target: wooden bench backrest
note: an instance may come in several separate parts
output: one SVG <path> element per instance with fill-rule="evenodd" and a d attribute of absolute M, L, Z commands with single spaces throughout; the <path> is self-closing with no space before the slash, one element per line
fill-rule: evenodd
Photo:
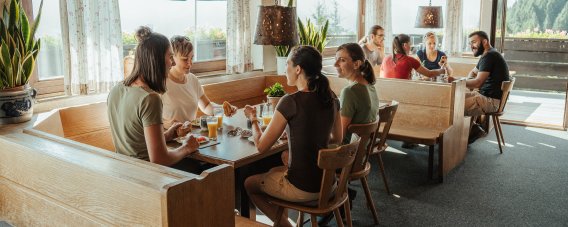
<path fill-rule="evenodd" d="M 152 226 L 219 226 L 234 222 L 233 204 L 234 200 L 234 189 L 226 186 L 234 181 L 233 168 L 225 165 L 207 171 L 199 176 L 168 168 L 110 152 L 98 152 L 78 143 L 67 143 L 26 134 L 19 133 L 0 138 L 0 198 L 0 218 L 18 226 L 95 226 L 106 225 L 129 226 L 133 225 Z M 46 137 L 53 136 L 46 133 Z"/>
<path fill-rule="evenodd" d="M 100 148 L 111 151 L 116 151 L 113 143 L 107 111 L 107 106 L 105 102 L 97 103 L 71 107 L 61 109 L 48 113 L 46 119 L 45 119 L 33 126 L 34 129 L 55 135 Z"/>
<path fill-rule="evenodd" d="M 204 91 L 210 100 L 219 104 L 223 104 L 223 101 L 227 101 L 236 106 L 240 108 L 244 107 L 247 104 L 257 104 L 261 102 L 266 99 L 263 91 L 265 87 L 265 76 L 257 76 L 249 78 L 224 82 L 208 84 L 203 86 Z"/>

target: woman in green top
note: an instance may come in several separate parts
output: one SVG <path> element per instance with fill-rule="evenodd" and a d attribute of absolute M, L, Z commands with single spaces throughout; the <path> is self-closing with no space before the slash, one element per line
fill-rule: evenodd
<path fill-rule="evenodd" d="M 346 134 L 349 124 L 362 124 L 376 121 L 379 104 L 378 96 L 374 85 L 376 80 L 373 69 L 369 61 L 365 59 L 365 55 L 361 47 L 355 43 L 347 43 L 338 47 L 336 54 L 336 59 L 335 66 L 339 77 L 349 80 L 350 84 L 342 89 L 340 96 L 340 110 L 341 120 L 344 138 L 342 143 L 346 144 L 350 142 L 351 134 Z"/>
<path fill-rule="evenodd" d="M 124 81 L 111 89 L 107 100 L 109 120 L 114 144 L 117 152 L 123 154 L 166 166 L 172 166 L 191 153 L 196 151 L 199 145 L 194 137 L 187 138 L 180 147 L 174 150 L 168 150 L 165 143 L 177 137 L 176 131 L 182 124 L 176 123 L 164 132 L 162 118 L 162 101 L 159 94 L 163 94 L 166 90 L 166 82 L 167 74 L 172 64 L 172 54 L 169 40 L 161 34 L 152 32 L 148 27 L 140 27 L 136 33 L 138 44 L 135 55 L 135 60 L 132 72 Z"/>

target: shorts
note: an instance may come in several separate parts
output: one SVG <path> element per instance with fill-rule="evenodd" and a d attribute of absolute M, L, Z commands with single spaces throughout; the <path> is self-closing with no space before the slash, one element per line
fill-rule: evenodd
<path fill-rule="evenodd" d="M 273 197 L 283 200 L 293 202 L 305 202 L 317 200 L 319 199 L 319 193 L 306 192 L 300 189 L 296 188 L 293 184 L 288 181 L 286 167 L 282 166 L 273 168 L 268 172 L 263 174 L 261 178 L 261 185 L 260 187 L 263 192 Z"/>

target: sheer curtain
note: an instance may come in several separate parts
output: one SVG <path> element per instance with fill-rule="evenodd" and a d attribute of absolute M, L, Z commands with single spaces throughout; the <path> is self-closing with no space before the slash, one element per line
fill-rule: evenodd
<path fill-rule="evenodd" d="M 369 34 L 369 28 L 374 25 L 379 25 L 384 28 L 385 36 L 385 42 L 384 40 L 385 48 L 385 53 L 388 55 L 391 50 L 393 33 L 392 35 L 391 8 L 391 0 L 367 0 L 365 6 L 365 31 L 366 31 L 365 35 Z"/>
<path fill-rule="evenodd" d="M 243 73 L 252 70 L 251 43 L 250 7 L 250 2 L 247 0 L 227 0 L 228 7 L 227 8 L 228 13 L 227 20 L 227 31 L 226 54 L 226 69 L 228 74 L 239 73 Z"/>
<path fill-rule="evenodd" d="M 91 93 L 107 92 L 117 83 L 122 80 L 122 44 L 119 8 L 118 0 L 106 0 L 102 1 L 82 0 L 60 0 L 62 30 L 63 37 L 65 74 L 64 79 L 65 91 L 67 95 L 74 95 L 78 94 L 83 95 Z"/>
<path fill-rule="evenodd" d="M 463 17 L 461 13 L 462 11 L 462 0 L 448 0 L 447 3 L 446 18 L 444 32 L 445 35 L 443 44 L 443 48 L 449 56 L 455 56 L 459 54 L 462 50 L 463 28 L 462 30 L 463 24 L 462 26 Z"/>

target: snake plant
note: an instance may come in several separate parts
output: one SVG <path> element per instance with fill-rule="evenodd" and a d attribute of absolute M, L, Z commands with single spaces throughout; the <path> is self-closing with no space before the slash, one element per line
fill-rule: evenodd
<path fill-rule="evenodd" d="M 34 36 L 40 22 L 41 12 L 43 4 L 43 0 L 41 2 L 38 14 L 34 21 L 31 25 L 23 8 L 20 0 L 11 0 L 9 5 L 4 6 L 2 12 L 2 18 L 0 22 L 0 90 L 17 87 L 27 84 L 34 70 L 37 58 L 40 48 L 40 40 L 36 40 Z"/>
<path fill-rule="evenodd" d="M 327 33 L 329 22 L 327 19 L 324 26 L 318 29 L 308 18 L 306 25 L 298 18 L 298 22 L 299 36 L 300 45 L 309 45 L 314 47 L 321 53 L 322 53 L 327 43 L 328 43 L 327 38 Z"/>

